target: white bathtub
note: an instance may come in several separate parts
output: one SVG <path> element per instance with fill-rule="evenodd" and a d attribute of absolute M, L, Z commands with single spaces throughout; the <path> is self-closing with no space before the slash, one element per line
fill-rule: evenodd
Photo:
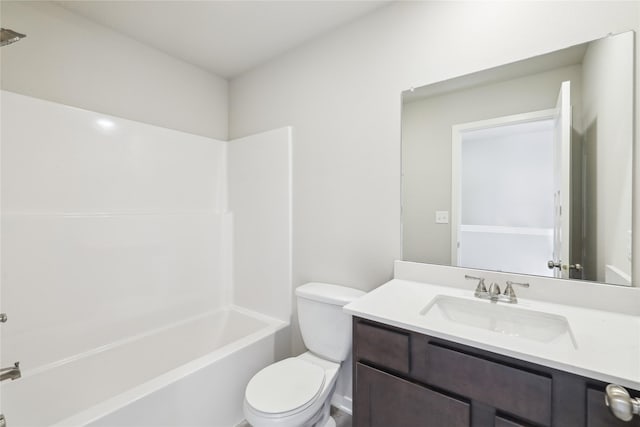
<path fill-rule="evenodd" d="M 275 333 L 288 324 L 238 308 L 215 311 L 184 320 L 161 329 L 93 350 L 45 367 L 31 370 L 23 368 L 23 379 L 4 383 L 2 389 L 2 410 L 10 427 L 59 426 L 183 426 L 230 427 L 241 421 L 244 387 L 254 373 L 275 360 Z"/>

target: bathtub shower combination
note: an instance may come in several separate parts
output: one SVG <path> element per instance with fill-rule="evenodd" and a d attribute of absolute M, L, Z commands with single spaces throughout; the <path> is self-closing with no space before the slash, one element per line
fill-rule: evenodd
<path fill-rule="evenodd" d="M 254 374 L 275 361 L 287 344 L 278 339 L 291 318 L 290 161 L 291 129 L 285 128 L 226 142 L 175 131 L 2 91 L 2 182 L 2 266 L 1 311 L 9 316 L 2 326 L 2 368 L 20 362 L 21 379 L 1 382 L 0 408 L 10 426 L 142 426 L 183 425 L 234 426 L 243 419 L 242 408 L 245 387 Z"/>

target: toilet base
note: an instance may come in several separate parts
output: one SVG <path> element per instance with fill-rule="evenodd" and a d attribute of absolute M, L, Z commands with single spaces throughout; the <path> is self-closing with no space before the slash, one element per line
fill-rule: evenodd
<path fill-rule="evenodd" d="M 336 427 L 336 423 L 333 417 L 329 417 L 326 423 L 323 427 Z"/>
<path fill-rule="evenodd" d="M 313 427 L 336 427 L 336 423 L 334 419 L 330 415 L 330 400 L 326 400 L 318 414 L 311 419 L 309 425 Z M 333 391 L 332 389 L 331 393 L 332 395 Z"/>

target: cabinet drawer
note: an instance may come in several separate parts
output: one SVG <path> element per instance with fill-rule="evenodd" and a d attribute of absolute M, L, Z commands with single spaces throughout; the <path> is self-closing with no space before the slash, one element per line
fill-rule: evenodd
<path fill-rule="evenodd" d="M 629 422 L 624 422 L 613 415 L 606 406 L 604 399 L 605 393 L 599 390 L 588 388 L 587 391 L 587 427 L 640 427 L 640 417 L 636 416 Z"/>
<path fill-rule="evenodd" d="M 356 363 L 356 384 L 357 390 L 356 397 L 355 427 L 406 427 L 429 426 L 465 427 L 470 426 L 470 404 L 461 401 L 362 364 Z"/>
<path fill-rule="evenodd" d="M 551 424 L 551 412 L 552 382 L 550 378 L 523 370 L 497 363 L 429 343 L 427 347 L 426 361 L 415 367 L 414 372 L 416 377 L 432 385 L 489 405 L 520 418 L 547 426 Z"/>
<path fill-rule="evenodd" d="M 494 427 L 530 427 L 530 426 L 504 418 L 497 416 L 496 415 Z"/>
<path fill-rule="evenodd" d="M 382 328 L 362 322 L 355 322 L 355 360 L 362 360 L 403 373 L 408 373 L 410 368 L 409 354 L 410 334 Z"/>

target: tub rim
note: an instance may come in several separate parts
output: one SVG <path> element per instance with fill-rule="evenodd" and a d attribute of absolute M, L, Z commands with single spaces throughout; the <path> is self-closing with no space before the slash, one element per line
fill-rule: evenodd
<path fill-rule="evenodd" d="M 186 320 L 179 321 L 183 323 L 225 310 L 236 312 L 264 322 L 265 326 L 256 331 L 244 336 L 209 353 L 192 360 L 118 394 L 53 423 L 51 427 L 85 426 L 147 396 L 200 370 L 215 362 L 224 358 L 289 326 L 290 323 L 235 305 L 229 306 L 196 315 Z M 174 327 L 175 323 L 162 328 L 154 329 L 154 333 Z M 150 335 L 141 333 L 141 337 Z M 127 339 L 127 343 L 132 341 Z"/>

